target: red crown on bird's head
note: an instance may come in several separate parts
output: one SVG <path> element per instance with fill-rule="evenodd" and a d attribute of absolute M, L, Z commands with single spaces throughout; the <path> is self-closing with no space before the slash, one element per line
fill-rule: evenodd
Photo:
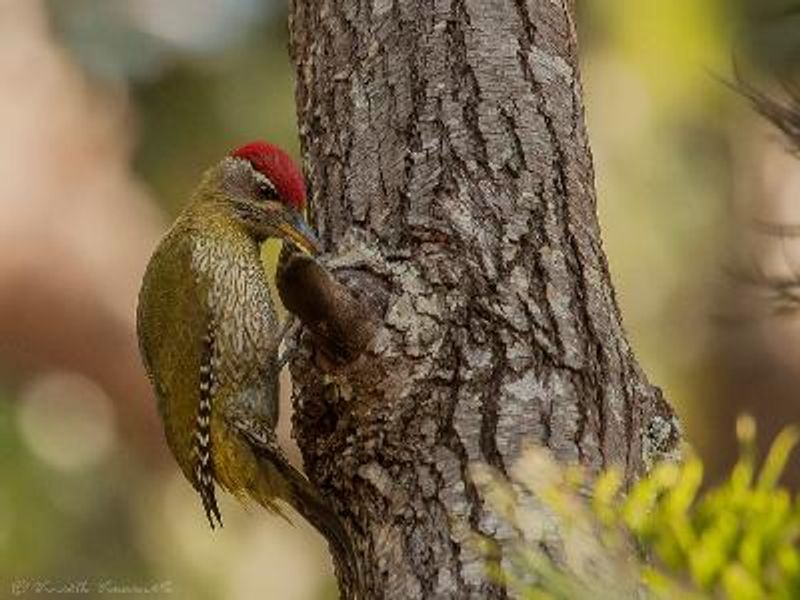
<path fill-rule="evenodd" d="M 279 198 L 296 209 L 301 210 L 306 204 L 306 190 L 303 176 L 290 156 L 279 147 L 262 141 L 256 141 L 247 144 L 232 152 L 231 156 L 247 160 L 255 170 L 264 175 L 274 186 Z"/>

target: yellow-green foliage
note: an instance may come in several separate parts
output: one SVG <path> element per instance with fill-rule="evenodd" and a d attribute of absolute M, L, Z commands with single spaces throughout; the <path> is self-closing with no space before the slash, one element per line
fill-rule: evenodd
<path fill-rule="evenodd" d="M 791 452 L 800 437 L 797 428 L 786 428 L 776 439 L 759 469 L 755 451 L 755 425 L 749 417 L 741 418 L 737 426 L 742 455 L 727 479 L 718 485 L 702 488 L 703 464 L 691 453 L 681 464 L 667 463 L 658 465 L 626 494 L 621 493 L 622 480 L 618 470 L 606 471 L 592 483 L 573 468 L 561 469 L 541 450 L 530 450 L 512 473 L 512 481 L 502 481 L 485 469 L 476 470 L 476 480 L 491 506 L 515 533 L 502 560 L 493 544 L 482 542 L 491 574 L 521 597 L 535 599 L 559 599 L 644 597 L 649 598 L 727 598 L 735 600 L 800 598 L 800 500 L 778 483 Z M 557 561 L 548 558 L 554 551 L 544 552 L 541 540 L 561 539 L 555 543 Z"/>

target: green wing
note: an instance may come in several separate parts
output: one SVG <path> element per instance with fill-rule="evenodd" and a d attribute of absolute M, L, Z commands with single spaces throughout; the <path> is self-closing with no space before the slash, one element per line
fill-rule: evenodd
<path fill-rule="evenodd" d="M 137 327 L 143 360 L 155 390 L 168 444 L 188 479 L 194 482 L 192 453 L 196 418 L 199 403 L 200 373 L 204 339 L 210 320 L 201 282 L 197 281 L 192 268 L 192 235 L 176 225 L 159 244 L 147 268 L 140 293 L 137 314 Z"/>

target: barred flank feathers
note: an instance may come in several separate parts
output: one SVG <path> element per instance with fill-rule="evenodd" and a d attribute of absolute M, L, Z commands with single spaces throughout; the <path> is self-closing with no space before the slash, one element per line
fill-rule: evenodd
<path fill-rule="evenodd" d="M 212 402 L 216 389 L 215 375 L 213 371 L 214 341 L 211 331 L 203 338 L 203 349 L 200 370 L 200 397 L 196 420 L 195 439 L 195 454 L 198 460 L 195 470 L 195 484 L 200 494 L 204 509 L 212 529 L 215 529 L 215 518 L 217 524 L 222 528 L 222 518 L 216 501 L 214 478 L 214 467 L 212 457 L 212 447 L 210 426 L 211 422 Z"/>

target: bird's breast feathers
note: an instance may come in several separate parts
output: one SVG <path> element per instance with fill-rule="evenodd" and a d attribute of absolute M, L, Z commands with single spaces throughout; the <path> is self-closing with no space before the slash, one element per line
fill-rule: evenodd
<path fill-rule="evenodd" d="M 205 236 L 194 241 L 192 253 L 192 270 L 198 279 L 197 284 L 201 292 L 201 300 L 206 303 L 216 336 L 215 352 L 220 360 L 219 367 L 237 379 L 245 377 L 254 367 L 260 374 L 275 353 L 277 322 L 268 284 L 257 246 L 240 248 L 233 253 L 230 248 L 230 241 L 224 246 Z"/>

